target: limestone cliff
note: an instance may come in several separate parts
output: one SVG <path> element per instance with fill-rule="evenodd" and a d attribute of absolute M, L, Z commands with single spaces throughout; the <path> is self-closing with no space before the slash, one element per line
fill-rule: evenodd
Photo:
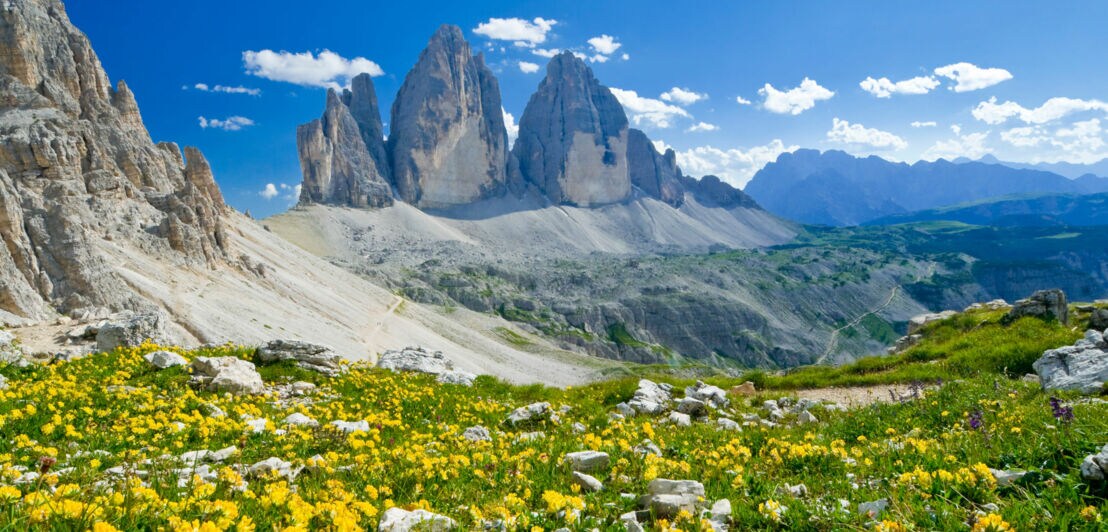
<path fill-rule="evenodd" d="M 392 105 L 388 146 L 395 185 L 400 198 L 419 207 L 441 207 L 468 203 L 505 192 L 507 161 L 507 133 L 504 124 L 498 82 L 486 65 L 481 54 L 473 55 L 459 27 L 444 24 L 433 36 L 414 67 L 408 74 Z"/>
<path fill-rule="evenodd" d="M 158 251 L 175 263 L 203 266 L 215 264 L 225 258 L 225 238 L 222 217 L 226 209 L 206 160 L 197 150 L 187 149 L 184 158 L 175 143 L 152 143 L 132 93 L 122 81 L 113 87 L 85 36 L 71 24 L 59 0 L 22 0 L 6 2 L 0 10 L 0 243 L 0 315 L 39 317 L 50 314 L 53 307 L 69 313 L 92 307 L 116 309 L 142 307 L 142 299 L 115 272 L 95 243 L 125 239 L 141 248 Z"/>
<path fill-rule="evenodd" d="M 599 83 L 585 63 L 570 52 L 563 52 L 552 59 L 547 68 L 546 76 L 530 99 L 521 117 L 519 135 L 513 150 L 523 180 L 534 185 L 553 202 L 581 206 L 594 206 L 619 202 L 628 198 L 631 192 L 631 181 L 627 155 L 629 138 L 628 121 L 621 105 L 611 92 Z"/>

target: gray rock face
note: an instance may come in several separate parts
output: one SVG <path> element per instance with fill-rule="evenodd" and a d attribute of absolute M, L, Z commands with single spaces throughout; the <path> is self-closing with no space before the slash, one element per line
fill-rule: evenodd
<path fill-rule="evenodd" d="M 637 129 L 629 129 L 628 136 L 627 158 L 631 183 L 649 196 L 657 198 L 675 207 L 679 207 L 684 203 L 685 189 L 681 172 L 677 165 L 675 152 L 668 148 L 664 154 L 659 154 L 645 133 Z"/>
<path fill-rule="evenodd" d="M 1090 318 L 1090 325 L 1093 329 L 1102 330 L 1108 329 L 1108 309 L 1101 308 L 1097 308 L 1092 311 Z"/>
<path fill-rule="evenodd" d="M 507 425 L 515 426 L 538 422 L 549 419 L 554 415 L 550 403 L 546 402 L 537 402 L 517 409 L 510 413 L 506 421 Z"/>
<path fill-rule="evenodd" d="M 1013 321 L 1022 317 L 1031 316 L 1046 319 L 1055 319 L 1064 324 L 1068 324 L 1068 306 L 1065 294 L 1061 289 L 1037 291 L 1027 298 L 1017 301 L 1005 317 L 1005 321 Z"/>
<path fill-rule="evenodd" d="M 1038 375 L 1044 390 L 1075 390 L 1085 393 L 1096 393 L 1102 390 L 1108 379 L 1108 342 L 1100 331 L 1087 331 L 1085 338 L 1077 341 L 1074 345 L 1046 351 L 1041 358 L 1033 362 L 1033 368 Z"/>
<path fill-rule="evenodd" d="M 931 323 L 941 321 L 954 316 L 958 313 L 952 310 L 947 310 L 943 312 L 922 314 L 913 317 L 909 320 L 908 327 L 908 335 L 910 336 Z"/>
<path fill-rule="evenodd" d="M 113 88 L 87 38 L 70 23 L 60 0 L 37 0 L 11 3 L 0 12 L 0 215 L 0 298 L 0 312 L 37 320 L 49 316 L 52 306 L 65 313 L 98 306 L 117 311 L 152 306 L 114 272 L 99 242 L 103 239 L 128 242 L 177 262 L 208 266 L 226 258 L 222 216 L 227 211 L 207 163 L 196 149 L 187 149 L 184 158 L 175 143 L 154 144 L 143 124 L 134 95 L 122 80 Z"/>
<path fill-rule="evenodd" d="M 330 347 L 298 341 L 282 340 L 275 340 L 258 349 L 257 354 L 259 362 L 268 363 L 282 361 L 294 361 L 302 368 L 327 374 L 336 374 L 342 370 L 341 362 L 342 357 L 333 351 Z"/>
<path fill-rule="evenodd" d="M 151 340 L 157 343 L 165 342 L 168 336 L 165 329 L 167 319 L 161 312 L 151 312 L 134 315 L 124 315 L 116 317 L 99 327 L 96 337 L 96 349 L 100 352 L 106 352 L 121 347 L 129 347 L 141 345 L 145 340 Z"/>
<path fill-rule="evenodd" d="M 1108 479 L 1108 445 L 1105 445 L 1103 449 L 1098 453 L 1086 456 L 1080 466 L 1081 477 L 1088 482 L 1101 482 Z"/>
<path fill-rule="evenodd" d="M 668 384 L 658 384 L 652 381 L 645 379 L 641 379 L 638 384 L 638 387 L 632 398 L 627 404 L 638 413 L 647 414 L 659 414 L 665 412 L 668 408 L 672 399 L 671 390 Z"/>
<path fill-rule="evenodd" d="M 386 510 L 381 519 L 378 528 L 378 532 L 407 532 L 415 530 L 431 532 L 441 532 L 456 529 L 456 523 L 448 517 L 419 509 L 412 511 L 407 511 L 397 506 Z"/>
<path fill-rule="evenodd" d="M 522 180 L 535 186 L 554 203 L 587 207 L 620 202 L 628 198 L 631 192 L 631 176 L 628 163 L 629 130 L 626 116 L 621 105 L 609 89 L 601 85 L 585 63 L 567 51 L 555 56 L 548 65 L 546 76 L 530 99 L 521 117 L 519 135 L 512 152 L 518 163 Z M 638 174 L 645 182 L 650 181 L 648 165 L 644 163 Z"/>
<path fill-rule="evenodd" d="M 651 481 L 648 485 L 648 495 L 643 496 L 639 503 L 645 508 L 652 511 L 655 516 L 666 518 L 673 517 L 683 510 L 687 511 L 691 514 L 696 515 L 697 506 L 703 498 L 705 493 L 703 484 L 690 480 L 672 480 L 659 478 Z"/>
<path fill-rule="evenodd" d="M 326 108 L 321 118 L 297 127 L 297 143 L 303 177 L 300 204 L 320 203 L 358 207 L 384 207 L 392 204 L 392 192 L 388 181 L 389 172 L 381 124 L 374 87 L 369 75 L 363 73 L 353 78 L 351 88 L 340 95 L 333 89 L 328 90 Z"/>
<path fill-rule="evenodd" d="M 419 347 L 407 347 L 401 350 L 390 350 L 382 353 L 377 362 L 377 367 L 396 371 L 408 371 L 440 375 L 453 370 L 453 363 L 440 351 L 429 351 Z"/>
<path fill-rule="evenodd" d="M 508 149 L 507 133 L 504 124 L 498 82 L 480 54 L 474 56 L 459 27 L 444 25 L 438 29 L 406 78 L 392 106 L 388 144 L 394 182 L 400 198 L 416 206 L 435 208 L 468 203 L 505 192 Z"/>
<path fill-rule="evenodd" d="M 192 380 L 201 387 L 210 391 L 225 392 L 230 392 L 234 394 L 257 394 L 264 393 L 265 389 L 264 384 L 253 363 L 233 357 L 198 357 L 190 364 L 194 374 Z"/>
<path fill-rule="evenodd" d="M 166 369 L 170 367 L 180 366 L 184 366 L 188 364 L 187 360 L 179 354 L 167 351 L 155 351 L 144 356 L 144 358 L 151 367 L 158 370 Z"/>
<path fill-rule="evenodd" d="M 604 452 L 589 450 L 591 451 L 583 451 L 567 453 L 564 458 L 565 463 L 569 465 L 573 471 L 585 473 L 592 473 L 607 468 L 610 460 L 609 455 Z"/>

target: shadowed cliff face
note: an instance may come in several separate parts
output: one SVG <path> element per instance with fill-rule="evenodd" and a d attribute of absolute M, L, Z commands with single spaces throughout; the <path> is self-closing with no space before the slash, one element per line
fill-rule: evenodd
<path fill-rule="evenodd" d="M 222 215 L 226 209 L 207 162 L 197 149 L 186 149 L 187 163 L 175 143 L 152 143 L 133 95 L 122 80 L 113 88 L 85 36 L 70 24 L 60 0 L 36 0 L 13 3 L 0 11 L 0 223 L 0 277 L 0 312 L 33 317 L 47 314 L 53 305 L 67 312 L 89 307 L 130 308 L 143 306 L 133 291 L 112 272 L 93 243 L 102 239 L 126 239 L 166 255 L 168 260 L 193 264 L 213 264 L 225 258 Z"/>
<path fill-rule="evenodd" d="M 467 203 L 502 194 L 505 190 L 507 162 L 507 134 L 503 121 L 498 82 L 485 64 L 481 55 L 473 55 L 458 26 L 443 25 L 433 36 L 414 67 L 408 74 L 392 106 L 388 149 L 392 162 L 393 178 L 399 197 L 405 201 L 421 207 L 441 207 Z"/>
<path fill-rule="evenodd" d="M 553 202 L 585 206 L 601 205 L 625 200 L 631 193 L 631 181 L 628 160 L 629 127 L 623 109 L 612 93 L 598 82 L 584 62 L 565 51 L 548 64 L 546 76 L 530 99 L 521 118 L 519 136 L 513 149 L 513 155 L 518 161 L 520 175 L 524 181 L 534 185 Z"/>

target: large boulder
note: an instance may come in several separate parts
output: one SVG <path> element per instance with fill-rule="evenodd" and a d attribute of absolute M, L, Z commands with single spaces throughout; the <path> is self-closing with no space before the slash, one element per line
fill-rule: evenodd
<path fill-rule="evenodd" d="M 565 51 L 554 57 L 547 66 L 546 76 L 530 99 L 520 119 L 519 134 L 512 151 L 522 180 L 541 191 L 554 203 L 587 207 L 621 202 L 629 197 L 632 190 L 628 159 L 629 127 L 623 108 L 611 90 L 601 85 L 584 61 Z M 643 180 L 649 180 L 649 170 L 642 170 Z"/>
<path fill-rule="evenodd" d="M 672 387 L 664 382 L 662 385 L 646 379 L 641 379 L 638 384 L 638 387 L 628 405 L 640 414 L 660 414 L 668 410 L 672 399 L 671 391 Z"/>
<path fill-rule="evenodd" d="M 1102 482 L 1108 479 L 1108 445 L 1105 445 L 1103 449 L 1097 453 L 1086 456 L 1080 466 L 1081 477 L 1088 482 Z"/>
<path fill-rule="evenodd" d="M 1108 329 L 1108 309 L 1104 308 L 1095 308 L 1090 315 L 1089 327 L 1098 330 L 1104 330 Z"/>
<path fill-rule="evenodd" d="M 293 361 L 302 368 L 327 374 L 336 374 L 342 370 L 341 357 L 329 347 L 300 341 L 284 340 L 273 340 L 257 350 L 256 355 L 258 360 L 263 363 L 270 363 L 282 361 Z"/>
<path fill-rule="evenodd" d="M 430 351 L 420 347 L 407 347 L 400 350 L 388 350 L 381 354 L 376 365 L 380 368 L 396 371 L 407 371 L 425 373 L 437 375 L 453 370 L 453 363 L 440 351 Z"/>
<path fill-rule="evenodd" d="M 1075 390 L 1084 393 L 1096 393 L 1104 389 L 1105 382 L 1108 381 L 1108 344 L 1103 333 L 1091 330 L 1086 332 L 1085 337 L 1072 345 L 1046 351 L 1041 357 L 1032 364 L 1044 390 Z"/>
<path fill-rule="evenodd" d="M 908 335 L 911 336 L 929 324 L 947 319 L 956 315 L 957 311 L 947 310 L 937 313 L 928 313 L 915 316 L 910 319 L 908 325 Z"/>
<path fill-rule="evenodd" d="M 388 146 L 392 164 L 393 180 L 400 198 L 407 202 L 424 208 L 445 207 L 467 203 L 502 194 L 506 191 L 508 161 L 508 141 L 497 80 L 479 53 L 474 56 L 459 27 L 444 24 L 433 35 L 417 63 L 407 75 L 392 105 Z"/>
<path fill-rule="evenodd" d="M 120 347 L 131 347 L 140 345 L 148 339 L 156 343 L 167 343 L 169 338 L 166 328 L 167 317 L 162 312 L 150 312 L 131 315 L 124 314 L 114 317 L 100 326 L 96 336 L 96 350 L 102 352 L 110 351 Z"/>
<path fill-rule="evenodd" d="M 455 521 L 447 517 L 420 509 L 408 511 L 398 507 L 393 507 L 385 511 L 379 523 L 378 532 L 408 532 L 417 530 L 423 532 L 442 532 L 452 530 L 456 527 Z"/>
<path fill-rule="evenodd" d="M 690 480 L 672 480 L 659 478 L 651 481 L 648 485 L 648 494 L 640 498 L 640 504 L 659 518 L 672 518 L 682 511 L 686 511 L 693 515 L 697 515 L 697 506 L 703 503 L 705 492 L 703 484 Z"/>
<path fill-rule="evenodd" d="M 1045 319 L 1053 319 L 1063 324 L 1068 324 L 1068 306 L 1065 294 L 1062 290 L 1056 289 L 1037 291 L 1027 298 L 1017 301 L 1005 317 L 1005 321 L 1010 322 L 1025 316 L 1030 316 Z"/>
<path fill-rule="evenodd" d="M 254 364 L 248 361 L 233 357 L 199 357 L 194 359 L 190 366 L 193 372 L 192 381 L 203 389 L 220 392 L 229 392 L 235 394 L 260 394 L 265 392 L 265 385 Z"/>
<path fill-rule="evenodd" d="M 159 350 L 147 354 L 143 357 L 146 361 L 153 369 L 160 370 L 178 366 L 184 366 L 189 363 L 184 357 L 174 352 Z"/>

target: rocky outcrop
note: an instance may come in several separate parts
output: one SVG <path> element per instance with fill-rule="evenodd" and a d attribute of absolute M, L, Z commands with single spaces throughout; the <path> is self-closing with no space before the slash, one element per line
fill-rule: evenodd
<path fill-rule="evenodd" d="M 303 369 L 331 375 L 340 373 L 343 369 L 341 363 L 342 357 L 331 348 L 327 346 L 292 340 L 273 340 L 257 350 L 255 355 L 260 363 L 293 362 Z"/>
<path fill-rule="evenodd" d="M 729 208 L 762 209 L 749 195 L 729 184 L 724 182 L 714 175 L 706 175 L 699 179 L 692 178 L 687 176 L 682 176 L 681 181 L 686 191 L 690 192 L 702 205 Z M 671 150 L 667 150 L 667 155 Z"/>
<path fill-rule="evenodd" d="M 340 94 L 333 89 L 328 90 L 325 112 L 321 118 L 299 126 L 297 130 L 297 144 L 303 177 L 300 204 L 320 203 L 365 208 L 392 205 L 392 191 L 388 181 L 390 173 L 385 150 L 382 127 L 374 87 L 369 74 L 360 74 L 352 80 L 351 88 Z"/>
<path fill-rule="evenodd" d="M 265 389 L 264 383 L 254 364 L 245 360 L 229 357 L 199 357 L 193 360 L 190 366 L 193 374 L 191 381 L 201 388 L 206 390 L 220 392 L 229 392 L 235 394 L 259 394 L 264 393 Z"/>
<path fill-rule="evenodd" d="M 441 207 L 469 203 L 505 192 L 508 149 L 507 131 L 504 124 L 498 82 L 484 62 L 482 54 L 473 55 L 459 27 L 444 25 L 438 29 L 405 80 L 392 105 L 388 146 L 395 185 L 400 199 L 420 207 Z"/>
<path fill-rule="evenodd" d="M 627 157 L 631 183 L 647 195 L 661 200 L 677 208 L 683 203 L 685 194 L 684 177 L 677 165 L 675 152 L 671 149 L 667 149 L 664 155 L 659 153 L 644 132 L 637 129 L 630 129 L 628 133 Z"/>
<path fill-rule="evenodd" d="M 627 118 L 620 104 L 610 90 L 599 83 L 585 63 L 568 51 L 555 56 L 547 67 L 546 76 L 530 99 L 521 117 L 519 136 L 512 150 L 522 180 L 533 185 L 555 203 L 587 207 L 619 202 L 628 198 L 631 192 L 631 177 L 628 161 L 629 131 Z M 650 181 L 648 164 L 644 163 L 637 173 L 646 182 Z"/>
<path fill-rule="evenodd" d="M 149 306 L 111 267 L 97 243 L 104 240 L 124 242 L 181 264 L 214 265 L 226 257 L 222 218 L 226 209 L 208 165 L 198 150 L 188 149 L 184 158 L 176 144 L 153 144 L 143 122 L 133 94 L 123 81 L 113 87 L 86 37 L 70 23 L 59 0 L 30 0 L 7 5 L 0 13 L 0 260 L 0 317 L 44 318 L 56 308 L 68 313 L 101 306 L 116 310 Z"/>
<path fill-rule="evenodd" d="M 1017 301 L 1009 312 L 1003 319 L 1007 322 L 1014 321 L 1022 317 L 1029 316 L 1049 320 L 1055 320 L 1063 324 L 1068 324 L 1068 305 L 1065 293 L 1058 289 L 1037 291 L 1027 298 Z"/>
<path fill-rule="evenodd" d="M 1039 376 L 1043 390 L 1075 390 L 1085 393 L 1097 393 L 1103 391 L 1108 380 L 1108 341 L 1102 331 L 1088 330 L 1084 337 L 1073 345 L 1047 351 L 1032 364 L 1035 371 Z"/>

